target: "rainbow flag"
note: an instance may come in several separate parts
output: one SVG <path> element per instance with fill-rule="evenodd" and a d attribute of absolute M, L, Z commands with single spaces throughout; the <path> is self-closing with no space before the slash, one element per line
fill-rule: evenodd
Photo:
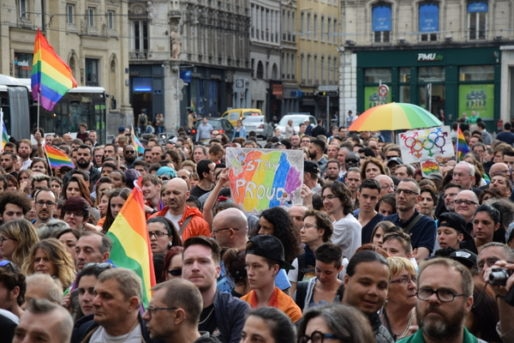
<path fill-rule="evenodd" d="M 143 154 L 145 149 L 143 145 L 139 139 L 137 137 L 134 132 L 134 128 L 132 126 L 131 131 L 131 137 L 133 145 L 136 150 L 138 154 Z"/>
<path fill-rule="evenodd" d="M 4 113 L 3 112 L 2 108 L 0 106 L 0 120 L 2 124 L 2 128 L 0 129 L 2 130 L 0 140 L 0 151 L 4 151 L 3 150 L 6 144 L 9 140 L 10 136 L 9 136 L 5 122 L 3 118 Z"/>
<path fill-rule="evenodd" d="M 44 148 L 49 164 L 50 168 L 59 168 L 64 166 L 68 167 L 73 168 L 75 167 L 73 162 L 69 156 L 63 151 L 53 146 L 49 145 L 45 145 Z"/>
<path fill-rule="evenodd" d="M 462 157 L 463 156 L 469 152 L 470 152 L 470 149 L 465 139 L 465 137 L 462 131 L 458 125 L 457 127 L 457 132 L 456 149 L 457 161 L 459 161 Z"/>
<path fill-rule="evenodd" d="M 151 287 L 156 284 L 150 241 L 146 227 L 146 221 L 144 209 L 144 202 L 142 192 L 138 187 L 135 186 L 107 233 L 113 244 L 111 251 L 110 258 L 116 266 L 126 268 L 132 270 L 141 277 L 143 292 L 142 300 L 145 307 L 147 306 L 151 297 Z"/>
<path fill-rule="evenodd" d="M 77 86 L 77 83 L 73 76 L 70 68 L 56 53 L 38 28 L 35 38 L 31 82 L 32 94 L 34 101 L 38 101 L 42 107 L 51 112 L 58 101 L 66 94 L 68 90 Z"/>

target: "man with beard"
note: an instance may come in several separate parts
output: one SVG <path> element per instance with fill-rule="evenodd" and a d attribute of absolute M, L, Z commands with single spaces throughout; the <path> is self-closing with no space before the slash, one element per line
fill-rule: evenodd
<path fill-rule="evenodd" d="M 134 163 L 137 157 L 137 152 L 134 146 L 130 145 L 126 145 L 123 149 L 123 153 L 125 165 L 128 169 L 130 169 L 134 168 Z"/>
<path fill-rule="evenodd" d="M 20 170 L 24 170 L 29 169 L 30 165 L 32 164 L 32 160 L 30 158 L 32 151 L 32 146 L 30 140 L 26 139 L 23 139 L 19 141 L 17 151 L 18 156 L 21 157 L 22 161 L 22 165 Z"/>
<path fill-rule="evenodd" d="M 326 143 L 320 139 L 315 138 L 311 140 L 308 150 L 308 153 L 310 160 L 318 164 L 320 171 L 321 175 L 323 175 L 325 171 L 327 165 L 328 159 L 324 154 L 326 147 Z"/>
<path fill-rule="evenodd" d="M 81 171 L 89 175 L 89 179 L 90 185 L 95 185 L 97 181 L 100 177 L 100 173 L 92 164 L 92 154 L 91 147 L 82 143 L 78 148 L 77 151 L 76 168 L 66 173 L 63 179 L 64 184 L 66 185 L 71 177 L 75 170 Z"/>
<path fill-rule="evenodd" d="M 50 189 L 46 188 L 37 191 L 34 197 L 34 201 L 36 216 L 36 221 L 32 224 L 38 228 L 50 222 L 53 218 L 56 208 L 56 198 L 54 193 Z"/>
<path fill-rule="evenodd" d="M 436 258 L 423 263 L 419 271 L 417 285 L 417 296 L 416 315 L 419 328 L 412 336 L 402 339 L 399 343 L 413 343 L 417 342 L 436 343 L 457 343 L 486 342 L 473 336 L 465 327 L 465 318 L 472 308 L 473 304 L 473 278 L 468 268 L 456 261 L 444 258 Z"/>
<path fill-rule="evenodd" d="M 0 167 L 4 169 L 5 173 L 6 174 L 10 174 L 16 177 L 18 176 L 18 174 L 15 168 L 16 156 L 14 153 L 5 151 L 0 155 Z"/>

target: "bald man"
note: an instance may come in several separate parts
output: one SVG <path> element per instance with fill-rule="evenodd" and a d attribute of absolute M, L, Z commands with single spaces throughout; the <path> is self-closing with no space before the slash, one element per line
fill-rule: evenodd
<path fill-rule="evenodd" d="M 243 249 L 246 247 L 246 243 L 248 239 L 248 224 L 246 215 L 240 210 L 236 208 L 229 208 L 219 212 L 213 219 L 212 230 L 213 236 L 222 248 L 232 248 Z"/>
<path fill-rule="evenodd" d="M 179 233 L 183 241 L 191 237 L 198 236 L 210 236 L 211 234 L 208 223 L 204 219 L 202 213 L 196 208 L 187 206 L 186 202 L 190 195 L 190 192 L 186 181 L 180 178 L 174 178 L 166 183 L 163 188 L 162 199 L 166 206 L 166 207 L 154 214 L 152 217 L 163 216 L 172 221 Z"/>

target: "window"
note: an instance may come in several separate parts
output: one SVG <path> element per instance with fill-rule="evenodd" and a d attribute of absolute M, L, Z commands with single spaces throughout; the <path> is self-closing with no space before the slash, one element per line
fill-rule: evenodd
<path fill-rule="evenodd" d="M 374 84 L 387 83 L 391 82 L 392 78 L 391 74 L 391 70 L 387 68 L 368 68 L 364 70 L 365 79 L 365 83 L 372 83 Z"/>
<path fill-rule="evenodd" d="M 69 24 L 74 24 L 75 22 L 75 17 L 74 19 L 75 13 L 75 5 L 73 4 L 68 4 L 70 3 L 66 4 L 66 23 Z"/>
<path fill-rule="evenodd" d="M 374 34 L 374 43 L 385 43 L 390 42 L 390 37 L 392 25 L 391 22 L 391 5 L 384 3 L 380 3 L 372 7 L 372 30 Z"/>
<path fill-rule="evenodd" d="M 88 7 L 87 12 L 87 24 L 88 28 L 95 28 L 95 24 L 96 8 L 92 7 Z"/>
<path fill-rule="evenodd" d="M 15 77 L 20 78 L 30 78 L 31 76 L 32 64 L 33 55 L 32 54 L 15 52 L 14 55 L 14 61 L 13 61 L 15 73 Z"/>
<path fill-rule="evenodd" d="M 478 66 L 464 66 L 460 67 L 459 75 L 460 81 L 494 81 L 494 67 L 491 65 L 482 65 Z"/>
<path fill-rule="evenodd" d="M 86 86 L 99 86 L 99 60 L 97 59 L 86 58 L 85 61 L 86 84 Z"/>
<path fill-rule="evenodd" d="M 24 19 L 28 19 L 28 15 L 29 11 L 28 6 L 28 0 L 18 0 L 19 8 L 19 18 Z"/>
<path fill-rule="evenodd" d="M 421 3 L 419 6 L 419 32 L 421 33 L 420 38 L 421 41 L 437 41 L 437 33 L 439 30 L 439 8 L 437 3 L 432 3 L 428 2 L 426 3 Z"/>
<path fill-rule="evenodd" d="M 132 22 L 132 38 L 133 50 L 146 52 L 148 49 L 148 24 L 146 20 L 136 20 Z"/>
<path fill-rule="evenodd" d="M 487 1 L 469 1 L 467 6 L 468 18 L 468 24 L 469 40 L 482 40 L 486 38 L 486 26 L 487 24 L 486 19 L 488 11 L 488 5 Z"/>
<path fill-rule="evenodd" d="M 115 12 L 112 10 L 108 10 L 106 16 L 107 27 L 109 30 L 113 30 L 115 25 Z"/>

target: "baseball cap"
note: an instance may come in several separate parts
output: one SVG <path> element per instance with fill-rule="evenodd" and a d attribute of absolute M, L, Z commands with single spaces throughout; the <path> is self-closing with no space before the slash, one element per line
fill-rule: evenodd
<path fill-rule="evenodd" d="M 477 255 L 474 253 L 466 249 L 460 249 L 453 252 L 449 255 L 449 258 L 453 259 L 461 263 L 470 269 L 475 267 L 477 264 Z"/>
<path fill-rule="evenodd" d="M 258 235 L 251 238 L 247 244 L 246 254 L 251 254 L 259 256 L 264 257 L 277 263 L 282 268 L 287 269 L 285 270 L 295 269 L 292 265 L 285 261 L 285 254 L 283 245 L 280 240 L 276 237 L 271 235 Z"/>
<path fill-rule="evenodd" d="M 393 164 L 396 164 L 399 165 L 404 163 L 402 161 L 401 158 L 397 157 L 394 157 L 390 158 L 387 162 L 387 166 L 389 166 Z"/>
<path fill-rule="evenodd" d="M 317 164 L 317 163 L 310 161 L 304 161 L 304 172 L 306 173 L 319 174 L 319 168 Z"/>
<path fill-rule="evenodd" d="M 447 212 L 440 214 L 438 223 L 438 227 L 439 227 L 443 226 L 452 228 L 463 234 L 468 234 L 467 230 L 466 229 L 466 222 L 464 218 L 460 215 L 456 213 L 452 212 Z"/>

